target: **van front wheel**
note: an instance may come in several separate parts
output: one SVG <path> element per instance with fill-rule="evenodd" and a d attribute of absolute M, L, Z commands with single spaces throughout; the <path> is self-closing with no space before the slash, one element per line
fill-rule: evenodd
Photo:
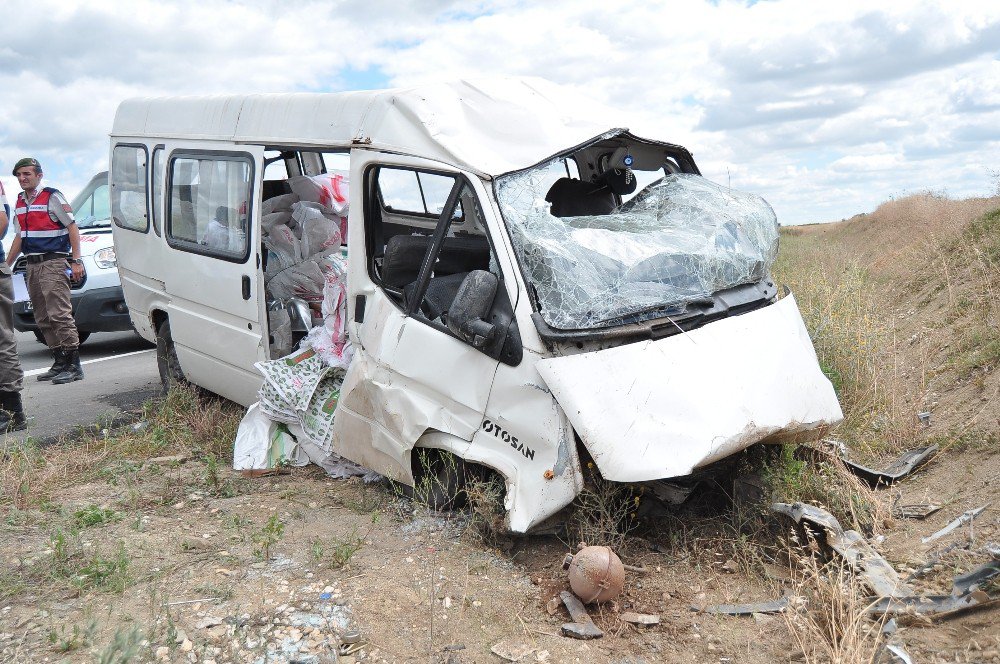
<path fill-rule="evenodd" d="M 165 394 L 174 386 L 186 383 L 171 335 L 169 321 L 165 319 L 157 330 L 156 340 L 157 354 L 157 362 L 162 385 Z"/>

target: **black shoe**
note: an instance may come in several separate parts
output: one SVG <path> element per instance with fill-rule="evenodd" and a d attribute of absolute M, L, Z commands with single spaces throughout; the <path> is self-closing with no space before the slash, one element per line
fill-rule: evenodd
<path fill-rule="evenodd" d="M 63 384 L 83 379 L 84 375 L 82 370 L 78 347 L 71 349 L 63 349 L 63 354 L 66 358 L 66 362 L 62 371 L 54 377 L 52 379 L 53 384 Z"/>
<path fill-rule="evenodd" d="M 0 391 L 0 433 L 8 433 L 14 431 L 26 429 L 26 419 L 23 410 L 20 393 L 18 392 L 12 392 Z"/>
<path fill-rule="evenodd" d="M 51 380 L 60 373 L 65 370 L 65 362 L 63 352 L 61 348 L 57 348 L 52 351 L 54 362 L 51 368 L 45 372 L 37 376 L 37 381 L 42 381 Z"/>

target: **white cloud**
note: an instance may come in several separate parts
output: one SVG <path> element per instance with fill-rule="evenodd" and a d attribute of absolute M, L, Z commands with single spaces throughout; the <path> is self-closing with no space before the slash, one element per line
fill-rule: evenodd
<path fill-rule="evenodd" d="M 0 84 L 8 92 L 0 111 L 0 176 L 20 156 L 31 153 L 46 163 L 48 180 L 71 193 L 106 163 L 108 133 L 118 101 L 128 96 L 334 89 L 383 83 L 403 85 L 468 75 L 540 75 L 621 108 L 635 132 L 683 144 L 694 152 L 706 176 L 764 194 L 785 223 L 846 217 L 874 206 L 889 195 L 926 188 L 957 193 L 986 193 L 1000 138 L 1000 5 L 993 2 L 948 3 L 943 0 L 875 3 L 863 0 L 818 3 L 778 0 L 750 5 L 743 2 L 625 3 L 612 6 L 590 0 L 560 0 L 539 4 L 513 0 L 332 3 L 319 0 L 285 3 L 268 0 L 211 0 L 171 2 L 96 0 L 81 2 L 42 0 L 33 4 L 3 3 L 0 21 L 7 29 L 0 51 Z M 8 193 L 16 183 L 4 174 Z"/>

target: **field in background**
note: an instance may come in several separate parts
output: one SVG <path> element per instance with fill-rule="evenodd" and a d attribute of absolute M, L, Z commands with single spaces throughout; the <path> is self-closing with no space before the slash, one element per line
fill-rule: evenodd
<path fill-rule="evenodd" d="M 975 439 L 981 434 L 995 442 L 1000 410 L 1000 293 L 1000 197 L 954 200 L 927 192 L 884 203 L 872 212 L 843 222 L 782 229 L 782 249 L 775 270 L 776 279 L 792 288 L 812 336 L 823 368 L 834 383 L 845 409 L 845 422 L 839 433 L 863 455 L 880 456 L 910 445 L 915 437 L 934 437 L 946 446 Z M 924 431 L 917 418 L 919 412 L 931 412 L 931 427 Z"/>

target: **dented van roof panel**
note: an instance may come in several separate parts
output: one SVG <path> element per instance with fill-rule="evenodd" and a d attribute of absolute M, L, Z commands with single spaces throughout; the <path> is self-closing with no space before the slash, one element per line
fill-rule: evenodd
<path fill-rule="evenodd" d="M 595 119 L 601 111 L 569 90 L 539 78 L 512 78 L 496 77 L 381 90 L 334 93 L 300 93 L 129 99 L 119 106 L 112 131 L 112 137 L 171 136 L 250 143 L 351 148 L 361 146 L 379 150 L 419 156 L 460 167 L 488 177 L 526 168 L 608 131 L 613 126 Z"/>

